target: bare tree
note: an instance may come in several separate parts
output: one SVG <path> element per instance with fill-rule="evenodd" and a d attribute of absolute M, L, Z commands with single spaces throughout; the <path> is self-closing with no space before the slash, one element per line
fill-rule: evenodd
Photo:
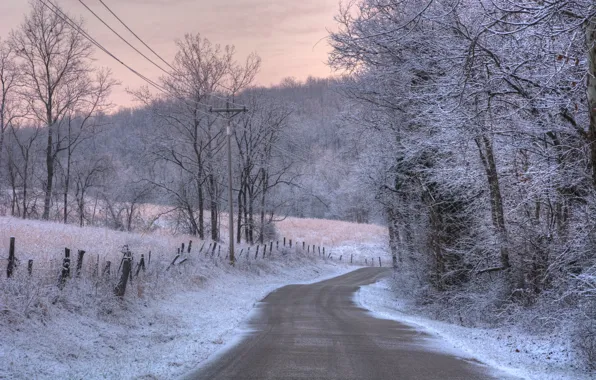
<path fill-rule="evenodd" d="M 261 244 L 265 238 L 266 215 L 273 215 L 274 211 L 269 202 L 268 196 L 271 190 L 282 184 L 291 184 L 292 178 L 289 170 L 293 162 L 286 166 L 282 160 L 275 160 L 274 147 L 278 144 L 284 130 L 288 124 L 288 119 L 292 109 L 285 104 L 265 95 L 263 91 L 257 90 L 252 90 L 240 99 L 248 103 L 250 111 L 239 123 L 238 130 L 235 134 L 239 158 L 239 165 L 238 220 L 237 238 L 239 242 L 242 235 L 242 227 L 244 228 L 246 241 L 251 243 L 255 242 L 255 231 Z M 255 214 L 259 214 L 259 222 L 255 223 Z"/>
<path fill-rule="evenodd" d="M 17 116 L 16 109 L 18 101 L 16 98 L 16 91 L 19 84 L 19 73 L 14 52 L 8 43 L 0 38 L 0 168 L 3 157 L 3 153 L 5 133 Z"/>
<path fill-rule="evenodd" d="M 77 207 L 78 221 L 79 226 L 83 227 L 85 223 L 87 212 L 87 203 L 90 190 L 95 187 L 98 187 L 104 184 L 108 175 L 114 170 L 110 161 L 107 157 L 96 157 L 94 158 L 89 158 L 81 163 L 80 167 L 78 167 L 74 176 L 75 198 Z M 109 202 L 109 206 L 113 203 Z"/>
<path fill-rule="evenodd" d="M 224 142 L 222 130 L 216 125 L 217 118 L 208 114 L 209 106 L 216 100 L 215 96 L 233 96 L 252 83 L 260 65 L 260 59 L 254 54 L 249 56 L 243 66 L 235 61 L 235 47 L 215 45 L 199 34 L 188 34 L 182 39 L 177 41 L 178 52 L 172 64 L 173 71 L 160 79 L 162 86 L 167 92 L 162 98 L 157 99 L 144 91 L 138 91 L 134 93 L 137 98 L 146 104 L 150 104 L 160 126 L 152 147 L 153 159 L 174 167 L 180 175 L 173 182 L 151 179 L 152 183 L 171 195 L 180 209 L 187 218 L 191 233 L 203 238 L 205 234 L 205 222 L 204 209 L 208 209 L 210 213 L 210 231 L 212 240 L 219 240 L 219 220 L 221 197 L 223 189 L 219 156 Z"/>
<path fill-rule="evenodd" d="M 20 92 L 27 105 L 28 114 L 37 122 L 46 126 L 46 138 L 45 159 L 46 175 L 44 187 L 44 206 L 42 218 L 49 219 L 54 182 L 57 155 L 68 147 L 69 134 L 64 134 L 62 130 L 68 119 L 68 115 L 77 115 L 84 119 L 88 119 L 107 107 L 107 96 L 111 88 L 115 83 L 109 79 L 109 72 L 96 70 L 92 65 L 92 44 L 82 35 L 83 21 L 79 19 L 72 24 L 66 21 L 59 13 L 48 9 L 45 3 L 31 0 L 31 10 L 19 28 L 11 33 L 10 45 L 21 62 L 23 82 Z"/>
<path fill-rule="evenodd" d="M 36 161 L 36 151 L 38 147 L 37 140 L 40 134 L 41 127 L 21 126 L 11 123 L 9 141 L 12 145 L 9 147 L 8 168 L 9 176 L 12 189 L 13 204 L 12 209 L 12 215 L 17 215 L 20 211 L 20 216 L 24 219 L 28 218 L 30 213 L 30 190 L 34 188 L 33 177 Z M 20 208 L 18 200 L 20 196 Z"/>

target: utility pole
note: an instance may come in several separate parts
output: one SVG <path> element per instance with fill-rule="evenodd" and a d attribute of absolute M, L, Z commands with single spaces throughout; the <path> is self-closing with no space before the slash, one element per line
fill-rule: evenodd
<path fill-rule="evenodd" d="M 231 108 L 229 102 L 226 102 L 226 108 L 217 109 L 209 108 L 211 113 L 225 114 L 228 122 L 226 133 L 227 137 L 228 171 L 228 179 L 229 195 L 228 199 L 229 203 L 229 256 L 231 265 L 235 265 L 234 248 L 234 233 L 233 212 L 232 167 L 231 141 L 232 133 L 232 127 L 231 120 L 234 116 L 247 111 L 247 107 L 237 108 Z"/>

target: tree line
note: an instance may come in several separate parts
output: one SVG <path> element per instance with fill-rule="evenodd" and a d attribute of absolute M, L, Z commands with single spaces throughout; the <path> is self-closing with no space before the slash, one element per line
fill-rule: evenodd
<path fill-rule="evenodd" d="M 395 267 L 406 277 L 415 279 L 427 300 L 434 300 L 454 313 L 449 317 L 470 323 L 504 321 L 517 306 L 540 311 L 541 327 L 564 329 L 572 320 L 575 337 L 593 348 L 596 337 L 593 327 L 596 283 L 595 229 L 596 145 L 596 10 L 593 1 L 485 0 L 360 0 L 343 7 L 337 15 L 339 30 L 331 35 L 330 65 L 348 74 L 340 89 L 354 108 L 345 118 L 361 122 L 358 131 L 369 142 L 359 161 L 365 174 L 360 177 L 385 210 Z M 584 351 L 593 364 L 596 360 L 594 349 Z"/>
<path fill-rule="evenodd" d="M 221 240 L 222 215 L 228 208 L 224 148 L 225 122 L 209 111 L 209 107 L 222 107 L 227 102 L 248 107 L 248 112 L 234 119 L 233 172 L 238 241 L 261 242 L 275 234 L 274 223 L 288 215 L 348 219 L 364 222 L 369 218 L 368 205 L 349 205 L 350 194 L 340 195 L 340 183 L 352 177 L 349 161 L 342 156 L 347 148 L 347 139 L 337 128 L 342 110 L 341 95 L 334 91 L 337 80 L 309 78 L 305 83 L 289 78 L 278 85 L 268 88 L 254 86 L 262 61 L 256 53 L 240 61 L 233 47 L 214 44 L 198 33 L 188 34 L 176 41 L 177 52 L 164 75 L 153 81 L 156 85 L 127 90 L 136 106 L 117 110 L 110 97 L 112 89 L 120 85 L 108 69 L 94 65 L 95 46 L 88 40 L 83 19 L 76 19 L 61 10 L 57 12 L 39 1 L 31 1 L 31 8 L 21 25 L 0 41 L 0 211 L 3 215 L 109 227 L 121 230 L 150 229 L 163 223 L 154 220 L 161 215 L 174 230 L 207 239 Z M 159 211 L 146 212 L 148 203 L 159 206 Z"/>

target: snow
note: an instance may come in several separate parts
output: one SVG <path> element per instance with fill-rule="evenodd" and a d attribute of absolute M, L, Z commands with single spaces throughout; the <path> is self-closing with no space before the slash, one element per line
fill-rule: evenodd
<path fill-rule="evenodd" d="M 138 234 L 36 221 L 25 221 L 14 218 L 0 218 L 0 246 L 4 257 L 10 236 L 16 236 L 16 255 L 24 264 L 28 258 L 34 259 L 34 274 L 30 277 L 22 263 L 11 280 L 0 275 L 0 379 L 90 379 L 107 378 L 130 379 L 161 379 L 181 376 L 193 370 L 217 351 L 241 338 L 242 331 L 238 329 L 257 303 L 273 290 L 286 285 L 319 281 L 354 270 L 345 261 L 339 262 L 337 257 L 327 260 L 316 255 L 303 253 L 299 248 L 276 250 L 266 258 L 242 255 L 234 268 L 224 260 L 225 247 L 213 255 L 198 254 L 202 242 L 195 241 L 186 263 L 166 270 L 181 242 L 188 242 L 192 237 L 182 235 Z M 123 301 L 112 296 L 121 247 L 127 243 L 135 255 L 135 266 L 141 253 L 153 252 L 150 265 L 128 287 Z M 64 246 L 88 250 L 81 278 L 72 277 L 61 291 L 56 285 Z M 93 267 L 99 258 L 101 269 L 107 260 L 112 260 L 112 275 L 105 278 L 92 277 Z"/>
<path fill-rule="evenodd" d="M 480 361 L 502 373 L 519 378 L 542 380 L 584 380 L 596 378 L 593 374 L 589 374 L 575 366 L 568 343 L 555 337 L 540 337 L 528 334 L 521 331 L 498 328 L 492 329 L 463 327 L 430 319 L 418 314 L 410 302 L 396 297 L 396 293 L 391 288 L 391 279 L 385 279 L 374 284 L 362 287 L 355 295 L 355 302 L 360 306 L 369 310 L 372 315 L 378 318 L 389 319 L 403 323 L 429 335 L 426 348 Z"/>
<path fill-rule="evenodd" d="M 41 378 L 106 378 L 139 379 L 173 378 L 189 372 L 228 342 L 232 344 L 242 336 L 235 329 L 245 320 L 255 304 L 276 288 L 292 283 L 306 283 L 320 280 L 349 272 L 352 267 L 330 263 L 304 264 L 280 268 L 265 274 L 229 272 L 207 281 L 201 289 L 183 291 L 164 299 L 150 300 L 139 303 L 126 303 L 109 318 L 99 319 L 59 309 L 53 311 L 55 315 L 42 323 L 29 321 L 25 324 L 10 325 L 0 322 L 0 378 L 22 379 Z"/>

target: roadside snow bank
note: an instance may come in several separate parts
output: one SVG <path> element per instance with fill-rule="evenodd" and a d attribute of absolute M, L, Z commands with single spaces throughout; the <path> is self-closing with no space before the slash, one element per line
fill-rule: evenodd
<path fill-rule="evenodd" d="M 362 287 L 355 295 L 355 302 L 360 306 L 369 310 L 375 317 L 394 320 L 410 325 L 438 339 L 432 341 L 438 350 L 457 350 L 510 375 L 528 379 L 545 380 L 583 380 L 594 379 L 593 374 L 588 374 L 574 366 L 571 351 L 562 341 L 558 341 L 551 337 L 539 337 L 503 328 L 497 329 L 467 328 L 430 319 L 415 314 L 414 309 L 409 302 L 397 298 L 391 288 L 391 279 L 385 279 L 374 284 Z"/>

